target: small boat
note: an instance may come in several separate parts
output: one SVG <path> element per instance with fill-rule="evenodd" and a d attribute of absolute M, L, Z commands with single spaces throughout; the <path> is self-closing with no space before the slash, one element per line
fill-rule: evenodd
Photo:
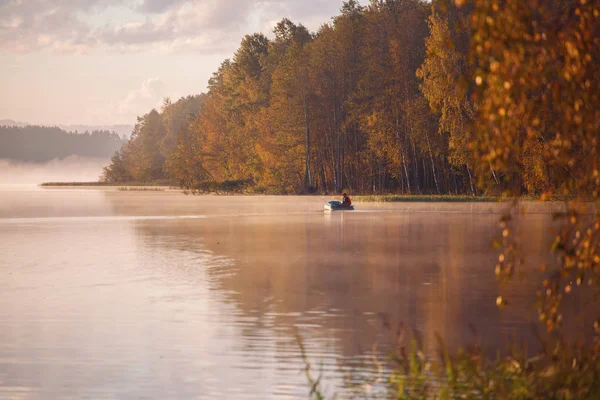
<path fill-rule="evenodd" d="M 325 202 L 324 209 L 327 210 L 331 211 L 344 210 L 354 210 L 354 206 L 350 205 L 351 206 L 347 206 L 343 205 L 340 201 L 330 201 L 326 203 Z"/>

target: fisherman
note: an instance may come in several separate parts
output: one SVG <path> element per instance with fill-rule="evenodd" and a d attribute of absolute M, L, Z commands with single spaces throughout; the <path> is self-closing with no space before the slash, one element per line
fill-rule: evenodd
<path fill-rule="evenodd" d="M 346 194 L 348 193 L 343 193 L 343 198 L 342 205 L 347 207 L 351 206 L 352 203 L 350 197 Z"/>

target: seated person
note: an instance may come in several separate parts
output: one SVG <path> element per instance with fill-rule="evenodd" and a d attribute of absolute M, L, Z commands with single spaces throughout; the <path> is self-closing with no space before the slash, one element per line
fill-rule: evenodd
<path fill-rule="evenodd" d="M 347 207 L 351 205 L 352 204 L 351 200 L 347 194 L 348 193 L 343 193 L 343 196 L 342 205 Z"/>

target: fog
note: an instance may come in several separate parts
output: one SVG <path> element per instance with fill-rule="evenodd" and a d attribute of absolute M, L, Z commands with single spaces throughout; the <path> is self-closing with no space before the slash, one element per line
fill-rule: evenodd
<path fill-rule="evenodd" d="M 485 353 L 493 357 L 514 338 L 531 350 L 537 345 L 530 317 L 541 272 L 535 266 L 552 261 L 546 250 L 552 242 L 552 206 L 545 202 L 536 212 L 521 215 L 515 232 L 527 257 L 527 280 L 515 279 L 511 284 L 499 287 L 493 271 L 499 254 L 489 245 L 498 232 L 498 221 L 506 205 L 495 203 L 356 203 L 356 211 L 323 213 L 324 196 L 186 196 L 177 191 L 120 191 L 115 188 L 6 190 L 0 194 L 0 337 L 2 398 L 80 398 L 198 398 L 199 392 L 211 398 L 241 399 L 306 398 L 310 389 L 302 372 L 304 364 L 296 336 L 301 335 L 310 361 L 317 365 L 327 386 L 344 390 L 344 379 L 360 384 L 370 377 L 374 343 L 381 361 L 398 344 L 396 330 L 403 326 L 416 329 L 432 358 L 435 354 L 438 333 L 452 352 L 473 343 L 472 328 L 476 329 Z M 583 336 L 595 313 L 564 321 L 570 337 Z M 564 315 L 575 316 L 582 301 L 571 296 Z M 510 299 L 510 307 L 500 311 L 495 305 L 498 294 Z M 80 169 L 75 161 L 65 170 Z M 341 391 L 340 399 L 351 395 Z"/>
<path fill-rule="evenodd" d="M 34 163 L 18 162 L 4 159 L 0 159 L 0 184 L 37 184 L 45 182 L 68 181 L 97 181 L 102 172 L 103 167 L 109 164 L 110 160 L 104 159 L 80 157 L 81 156 L 70 156 L 63 159 L 56 159 L 46 163 Z"/>

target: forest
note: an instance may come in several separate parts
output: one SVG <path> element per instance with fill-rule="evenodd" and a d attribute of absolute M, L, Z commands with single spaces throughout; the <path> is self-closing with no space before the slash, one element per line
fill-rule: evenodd
<path fill-rule="evenodd" d="M 587 103 L 568 95 L 592 93 L 598 81 L 589 80 L 590 66 L 599 61 L 597 46 L 596 2 L 573 0 L 534 1 L 456 0 L 371 0 L 368 6 L 349 0 L 342 4 L 340 13 L 314 32 L 285 18 L 276 25 L 271 39 L 260 33 L 245 36 L 232 58 L 224 61 L 211 78 L 207 93 L 164 103 L 161 109 L 138 118 L 132 137 L 105 169 L 101 180 L 111 182 L 169 180 L 189 190 L 208 191 L 218 185 L 259 193 L 322 193 L 349 190 L 358 193 L 487 194 L 513 193 L 538 195 L 555 191 L 581 173 L 572 155 L 583 156 L 598 143 L 576 147 L 563 136 L 565 127 L 579 117 L 576 129 L 583 129 L 582 110 L 598 104 L 596 96 Z M 582 5 L 588 5 L 591 20 L 582 19 Z"/>
<path fill-rule="evenodd" d="M 123 146 L 124 140 L 115 133 L 107 131 L 96 131 L 80 133 L 67 132 L 57 127 L 46 127 L 29 125 L 24 127 L 10 126 L 0 126 L 0 159 L 40 163 L 75 155 L 87 157 L 108 159 L 112 154 Z"/>

